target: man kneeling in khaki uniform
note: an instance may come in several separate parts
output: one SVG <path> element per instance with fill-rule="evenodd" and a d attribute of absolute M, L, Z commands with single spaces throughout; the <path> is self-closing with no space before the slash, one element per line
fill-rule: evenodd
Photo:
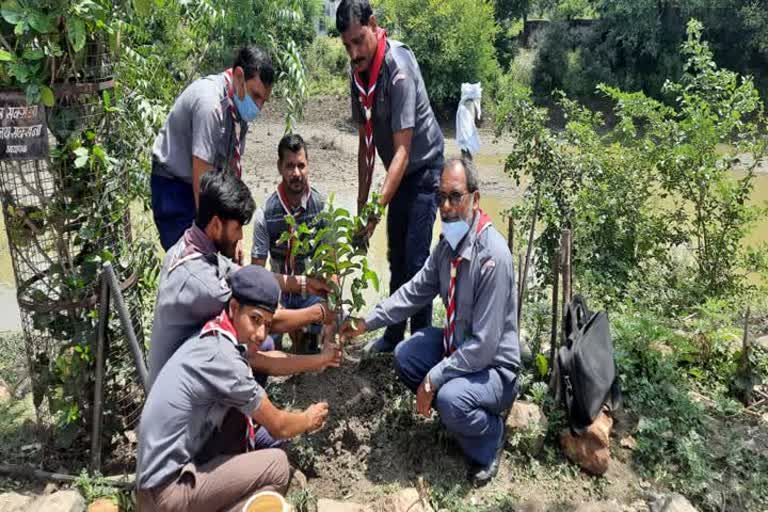
<path fill-rule="evenodd" d="M 273 314 L 278 304 L 280 289 L 272 273 L 259 266 L 247 266 L 232 273 L 229 278 L 232 295 L 228 308 L 205 325 L 200 333 L 186 341 L 163 367 L 151 389 L 143 411 L 140 425 L 137 482 L 140 512 L 183 511 L 187 512 L 240 511 L 249 497 L 257 491 L 268 490 L 285 493 L 289 482 L 290 468 L 284 451 L 272 448 L 253 451 L 256 429 L 265 428 L 276 438 L 285 439 L 321 428 L 328 414 L 328 404 L 314 404 L 301 413 L 292 413 L 280 410 L 271 403 L 264 390 L 254 379 L 249 360 L 269 334 Z"/>

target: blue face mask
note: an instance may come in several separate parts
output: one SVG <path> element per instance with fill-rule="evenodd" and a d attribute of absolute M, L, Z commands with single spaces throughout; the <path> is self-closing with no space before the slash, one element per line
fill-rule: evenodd
<path fill-rule="evenodd" d="M 246 90 L 243 101 L 239 98 L 236 92 L 233 96 L 234 98 L 234 102 L 241 118 L 247 122 L 252 122 L 259 116 L 260 110 L 257 104 L 253 100 L 251 96 Z"/>
<path fill-rule="evenodd" d="M 470 228 L 469 224 L 462 219 L 451 221 L 441 221 L 442 227 L 442 234 L 453 250 L 455 251 L 461 241 L 468 232 Z"/>

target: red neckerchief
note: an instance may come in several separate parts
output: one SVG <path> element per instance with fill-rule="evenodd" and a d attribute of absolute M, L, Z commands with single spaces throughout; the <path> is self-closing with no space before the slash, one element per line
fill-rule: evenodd
<path fill-rule="evenodd" d="M 226 309 L 224 309 L 218 316 L 205 323 L 201 331 L 200 336 L 203 337 L 217 332 L 227 337 L 234 345 L 239 345 L 237 333 L 233 325 Z"/>
<path fill-rule="evenodd" d="M 444 328 L 444 338 L 443 342 L 444 348 L 444 356 L 450 356 L 456 349 L 454 342 L 455 316 L 455 311 L 456 307 L 455 300 L 456 284 L 459 265 L 462 259 L 460 255 L 451 261 L 451 268 L 448 292 L 448 303 Z M 483 211 L 479 210 L 480 217 L 476 231 L 476 237 L 485 229 L 491 226 L 491 218 Z"/>
<path fill-rule="evenodd" d="M 283 182 L 281 181 L 277 188 L 277 195 L 280 203 L 286 215 L 294 216 L 295 217 L 289 203 Z M 293 239 L 290 239 L 288 243 L 287 254 L 285 262 L 285 273 L 288 275 L 294 275 L 295 266 L 295 262 L 292 254 L 293 250 Z M 306 194 L 304 195 L 302 203 L 308 202 L 311 192 L 309 185 L 309 181 L 307 179 L 306 190 Z M 292 233 L 294 228 L 290 224 L 287 228 L 290 234 Z M 300 204 L 299 209 L 303 211 L 304 207 Z"/>
<path fill-rule="evenodd" d="M 376 84 L 384 59 L 386 48 L 386 32 L 380 28 L 376 28 L 376 35 L 378 42 L 377 50 L 370 68 L 369 67 L 368 85 L 366 87 L 358 72 L 354 70 L 353 77 L 359 93 L 360 102 L 365 116 L 365 133 L 366 153 L 367 175 L 367 187 L 370 188 L 375 162 L 375 147 L 373 139 L 373 124 L 372 111 L 374 103 Z"/>
<path fill-rule="evenodd" d="M 225 71 L 224 74 L 227 85 L 227 91 L 228 107 L 233 123 L 233 128 L 235 135 L 235 139 L 233 160 L 229 166 L 234 169 L 238 178 L 240 178 L 242 173 L 240 149 L 241 145 L 241 135 L 240 124 L 236 112 L 236 107 L 234 101 L 233 70 L 230 68 Z"/>
<path fill-rule="evenodd" d="M 228 339 L 237 347 L 238 343 L 237 333 L 225 308 L 218 316 L 208 321 L 202 328 L 200 336 L 204 337 L 218 332 Z M 246 449 L 250 448 L 251 450 L 255 449 L 255 434 L 256 430 L 254 426 L 252 418 L 248 415 L 244 414 L 246 421 L 246 431 L 245 435 L 246 445 Z"/>

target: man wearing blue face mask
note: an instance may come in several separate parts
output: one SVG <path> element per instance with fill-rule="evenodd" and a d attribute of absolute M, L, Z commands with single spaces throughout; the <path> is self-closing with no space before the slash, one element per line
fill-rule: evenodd
<path fill-rule="evenodd" d="M 446 307 L 446 320 L 443 328 L 427 328 L 414 334 L 395 348 L 395 366 L 401 380 L 417 394 L 417 412 L 428 417 L 433 406 L 439 412 L 442 423 L 455 435 L 470 463 L 469 478 L 477 485 L 487 484 L 497 473 L 504 444 L 504 418 L 517 394 L 517 377 L 520 365 L 513 262 L 506 242 L 490 223 L 490 219 L 479 207 L 478 175 L 470 160 L 449 160 L 442 170 L 438 198 L 442 224 L 442 237 L 421 270 L 389 298 L 375 307 L 365 319 L 346 322 L 343 333 L 348 338 L 398 322 L 433 300 L 438 293 Z"/>
<path fill-rule="evenodd" d="M 275 74 L 269 55 L 258 47 L 244 47 L 237 52 L 232 68 L 222 73 L 201 78 L 189 85 L 177 99 L 154 143 L 152 155 L 152 171 L 151 184 L 153 217 L 159 232 L 162 246 L 167 251 L 193 223 L 198 202 L 200 177 L 210 169 L 229 169 L 239 177 L 242 173 L 241 156 L 244 150 L 248 124 L 257 118 L 264 104 L 270 96 Z M 242 260 L 242 252 L 238 249 L 237 260 Z"/>

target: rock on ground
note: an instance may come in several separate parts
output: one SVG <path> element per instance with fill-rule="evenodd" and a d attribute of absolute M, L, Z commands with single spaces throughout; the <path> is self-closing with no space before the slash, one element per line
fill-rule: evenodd
<path fill-rule="evenodd" d="M 531 402 L 523 401 L 516 401 L 513 405 L 509 415 L 506 421 L 506 426 L 509 434 L 520 432 L 531 436 L 530 443 L 530 449 L 534 454 L 540 452 L 543 446 L 548 428 L 548 421 L 546 417 L 539 406 Z"/>
<path fill-rule="evenodd" d="M 422 501 L 417 488 L 404 488 L 396 494 L 388 496 L 384 499 L 382 504 L 374 507 L 374 511 L 389 512 L 432 512 L 432 509 L 426 501 Z"/>
<path fill-rule="evenodd" d="M 674 494 L 667 496 L 663 496 L 657 497 L 650 505 L 651 512 L 697 512 L 697 509 L 683 496 L 679 494 Z"/>
<path fill-rule="evenodd" d="M 569 430 L 565 430 L 561 433 L 560 442 L 566 457 L 587 472 L 594 475 L 602 475 L 607 471 L 610 461 L 610 433 L 613 423 L 611 417 L 602 412 L 585 432 L 578 436 L 574 436 Z"/>
<path fill-rule="evenodd" d="M 83 497 L 77 491 L 71 490 L 66 491 L 61 491 L 45 496 L 40 497 L 30 504 L 26 510 L 30 512 L 36 511 L 57 512 L 86 512 L 86 503 Z"/>
<path fill-rule="evenodd" d="M 9 389 L 5 383 L 1 378 L 0 381 L 0 402 L 8 401 L 11 397 L 11 393 Z"/>
<path fill-rule="evenodd" d="M 27 505 L 31 502 L 33 498 L 13 492 L 0 494 L 0 512 L 20 512 L 24 511 Z"/>

